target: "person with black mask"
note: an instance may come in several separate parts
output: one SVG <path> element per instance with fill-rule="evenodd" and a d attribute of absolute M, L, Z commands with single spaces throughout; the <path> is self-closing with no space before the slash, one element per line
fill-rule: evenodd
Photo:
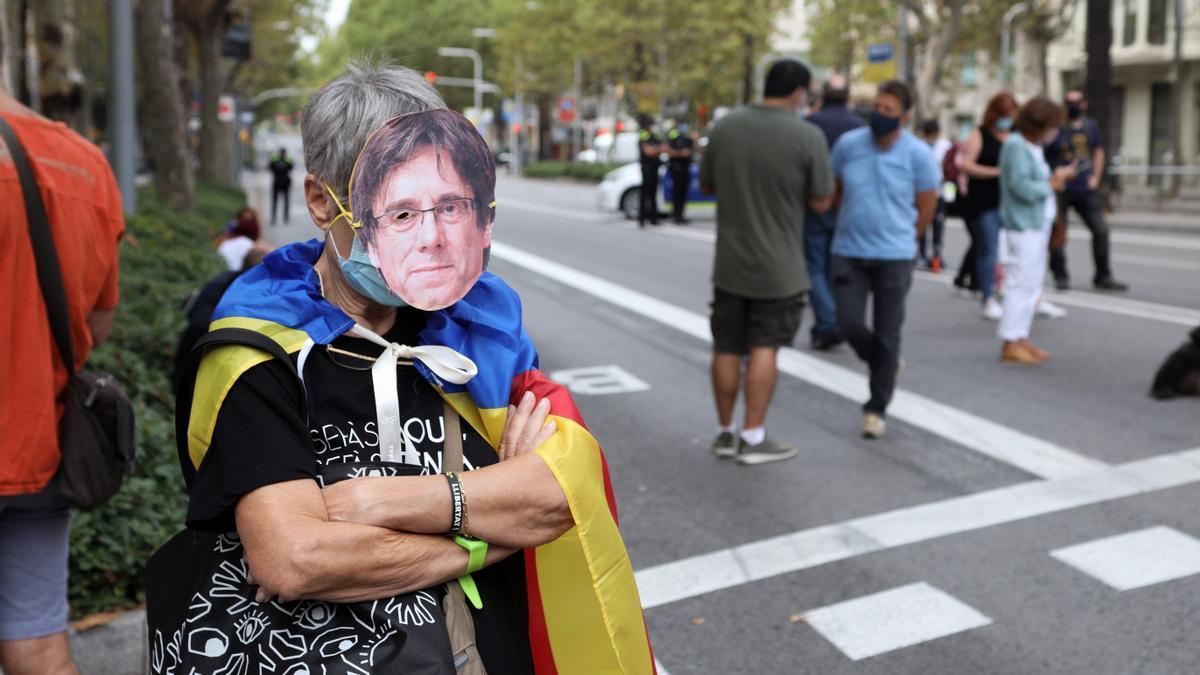
<path fill-rule="evenodd" d="M 1059 215 L 1050 241 L 1050 266 L 1058 290 L 1069 290 L 1070 278 L 1066 263 L 1067 215 L 1069 210 L 1074 208 L 1091 232 L 1094 264 L 1093 285 L 1095 289 L 1105 291 L 1126 291 L 1129 285 L 1114 279 L 1110 265 L 1109 229 L 1100 206 L 1098 191 L 1106 160 L 1099 124 L 1086 114 L 1088 104 L 1082 92 L 1073 88 L 1065 94 L 1065 105 L 1068 119 L 1055 140 L 1046 147 L 1045 158 L 1052 168 L 1063 167 L 1078 161 L 1078 171 L 1058 198 Z"/>
<path fill-rule="evenodd" d="M 885 434 L 884 414 L 893 394 L 900 363 L 901 334 L 907 293 L 911 285 L 917 241 L 935 215 L 939 174 L 930 147 L 903 128 L 910 118 L 915 96 L 909 86 L 899 81 L 887 81 L 878 87 L 868 128 L 846 132 L 834 145 L 831 161 L 840 204 L 832 252 L 832 278 L 840 332 L 870 369 L 870 397 L 863 407 L 862 436 L 876 440 Z M 874 309 L 870 328 L 864 318 L 869 298 Z"/>
<path fill-rule="evenodd" d="M 814 350 L 824 351 L 831 349 L 845 341 L 838 332 L 836 308 L 830 280 L 830 261 L 833 238 L 837 220 L 836 207 L 823 214 L 808 210 L 805 216 L 804 239 L 805 258 L 811 282 L 809 296 L 815 320 L 811 333 L 811 345 Z M 833 74 L 824 84 L 820 111 L 808 115 L 807 120 L 817 126 L 823 133 L 830 149 L 845 132 L 864 126 L 865 122 L 861 117 L 848 109 L 849 95 L 849 84 L 845 75 Z"/>

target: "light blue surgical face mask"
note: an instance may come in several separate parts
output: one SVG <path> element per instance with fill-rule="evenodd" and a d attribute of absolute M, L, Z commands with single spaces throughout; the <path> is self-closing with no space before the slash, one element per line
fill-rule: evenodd
<path fill-rule="evenodd" d="M 996 120 L 995 127 L 998 131 L 1007 132 L 1013 128 L 1014 122 L 1013 118 L 1009 117 L 1001 117 Z"/>
<path fill-rule="evenodd" d="M 345 218 L 352 228 L 353 240 L 349 258 L 343 258 L 338 250 L 335 237 L 330 233 L 329 238 L 343 275 L 354 290 L 365 297 L 379 304 L 397 307 L 407 307 L 407 303 L 389 289 L 380 271 L 371 261 L 360 234 L 361 224 L 354 221 L 351 213 L 345 209 L 330 187 L 324 184 L 340 213 L 330 224 L 329 229 L 341 218 Z"/>

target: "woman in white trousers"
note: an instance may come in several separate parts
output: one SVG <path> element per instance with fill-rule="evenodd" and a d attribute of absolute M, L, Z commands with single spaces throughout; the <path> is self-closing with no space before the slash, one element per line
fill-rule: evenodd
<path fill-rule="evenodd" d="M 1053 222 L 1057 214 L 1056 195 L 1076 172 L 1075 164 L 1051 171 L 1043 156 L 1043 146 L 1055 138 L 1064 114 L 1059 106 L 1045 97 L 1036 97 L 1018 110 L 1015 126 L 1018 133 L 1009 135 L 1001 151 L 1000 168 L 1001 210 L 1006 251 L 1003 314 L 998 327 L 998 336 L 1002 342 L 1001 357 L 1002 362 L 1029 364 L 1039 363 L 1049 357 L 1049 353 L 1033 345 L 1029 336 L 1046 272 L 1048 242 Z"/>

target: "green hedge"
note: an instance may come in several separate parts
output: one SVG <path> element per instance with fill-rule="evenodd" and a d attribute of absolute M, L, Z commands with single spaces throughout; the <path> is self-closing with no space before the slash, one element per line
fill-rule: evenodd
<path fill-rule="evenodd" d="M 575 163 L 559 160 L 537 162 L 523 166 L 521 171 L 525 177 L 548 178 L 570 178 L 594 182 L 601 182 L 606 174 L 623 165 L 617 164 L 599 164 Z"/>
<path fill-rule="evenodd" d="M 73 617 L 144 603 L 143 578 L 145 561 L 157 547 L 181 528 L 187 503 L 175 449 L 173 420 L 174 398 L 169 379 L 176 342 L 184 324 L 181 307 L 190 292 L 225 268 L 211 243 L 246 199 L 241 190 L 198 185 L 196 210 L 188 214 L 167 209 L 155 202 L 152 189 L 140 193 L 141 214 L 128 218 L 120 255 L 120 301 L 111 338 L 90 357 L 90 366 L 114 374 L 125 386 L 135 406 L 138 468 L 109 503 L 92 512 L 77 512 L 72 522 L 69 598 Z"/>

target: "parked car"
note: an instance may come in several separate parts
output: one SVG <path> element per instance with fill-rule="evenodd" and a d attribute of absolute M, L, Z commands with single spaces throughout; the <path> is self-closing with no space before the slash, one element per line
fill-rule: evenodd
<path fill-rule="evenodd" d="M 639 162 L 632 162 L 610 172 L 598 186 L 597 195 L 597 205 L 600 210 L 612 212 L 621 212 L 627 219 L 636 220 L 638 216 L 641 190 L 641 168 Z M 660 168 L 659 189 L 656 199 L 660 213 L 668 213 L 671 207 L 673 186 L 670 173 L 665 164 Z M 699 189 L 699 164 L 693 163 L 691 167 L 688 203 L 700 202 L 715 203 L 715 197 L 702 194 Z"/>

